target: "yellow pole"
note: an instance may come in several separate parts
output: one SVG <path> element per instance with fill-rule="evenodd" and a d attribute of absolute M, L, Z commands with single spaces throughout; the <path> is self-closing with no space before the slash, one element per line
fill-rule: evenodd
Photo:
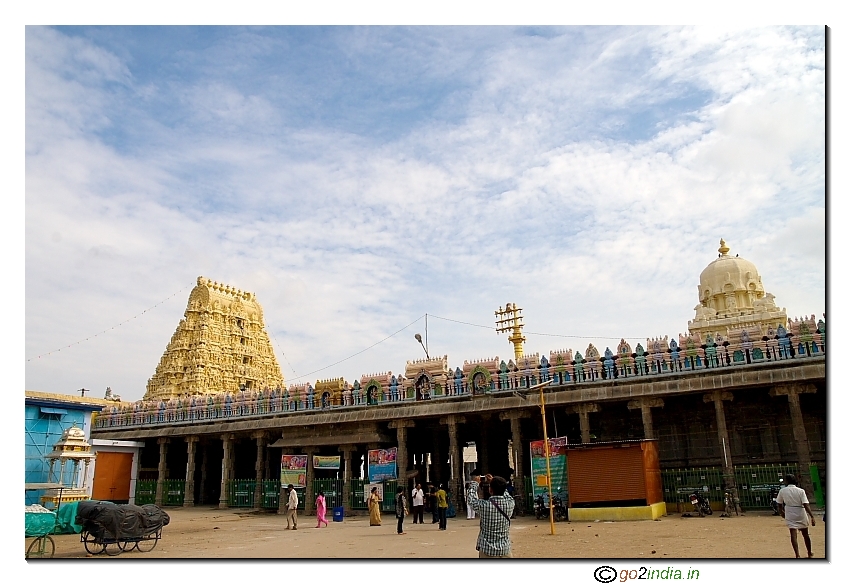
<path fill-rule="evenodd" d="M 546 461 L 547 481 L 549 496 L 550 514 L 550 534 L 555 535 L 554 514 L 554 502 L 552 490 L 551 478 L 550 459 L 549 461 L 550 451 L 548 441 L 546 417 L 545 414 L 545 403 L 543 391 L 544 384 L 540 384 L 540 404 L 543 423 L 544 450 Z"/>

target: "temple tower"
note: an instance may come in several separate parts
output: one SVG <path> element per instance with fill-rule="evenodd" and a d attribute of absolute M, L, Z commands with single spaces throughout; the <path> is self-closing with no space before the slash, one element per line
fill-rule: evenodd
<path fill-rule="evenodd" d="M 759 329 L 763 335 L 769 329 L 777 329 L 779 325 L 786 326 L 787 318 L 785 309 L 779 309 L 775 304 L 773 294 L 765 292 L 760 276 L 754 264 L 743 258 L 729 255 L 730 249 L 721 238 L 718 258 L 711 262 L 700 275 L 699 292 L 699 303 L 694 307 L 696 314 L 694 320 L 688 322 L 688 330 L 693 335 L 699 334 L 704 341 L 709 334 L 727 337 L 735 330 L 750 329 Z"/>
<path fill-rule="evenodd" d="M 267 387 L 283 386 L 284 380 L 265 328 L 262 309 L 253 294 L 199 276 L 189 297 L 188 306 L 153 375 L 147 384 L 144 400 L 167 400 L 171 398 L 228 391 L 257 390 Z"/>

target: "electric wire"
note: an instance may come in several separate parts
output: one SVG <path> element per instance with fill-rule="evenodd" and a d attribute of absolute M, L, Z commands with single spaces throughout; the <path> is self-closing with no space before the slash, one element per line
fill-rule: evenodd
<path fill-rule="evenodd" d="M 277 339 L 269 328 L 269 333 L 277 346 L 279 351 L 280 351 L 290 368 L 293 372 L 293 374 L 297 375 L 297 373 L 286 356 L 285 352 L 282 349 Z"/>
<path fill-rule="evenodd" d="M 332 367 L 348 360 L 365 352 L 389 339 L 403 331 L 424 318 L 424 314 L 415 320 L 392 334 L 377 342 L 362 350 L 336 362 L 306 374 L 295 377 L 290 380 L 295 380 L 306 377 L 310 377 L 314 374 Z"/>
<path fill-rule="evenodd" d="M 156 304 L 129 318 L 109 328 L 103 330 L 84 339 L 72 343 L 63 348 L 68 348 L 89 340 L 123 325 L 124 324 L 152 310 L 170 299 L 186 290 L 188 286 L 185 286 Z M 25 362 L 29 362 L 35 359 L 39 359 L 62 350 L 62 348 L 58 348 L 34 357 L 28 358 Z"/>

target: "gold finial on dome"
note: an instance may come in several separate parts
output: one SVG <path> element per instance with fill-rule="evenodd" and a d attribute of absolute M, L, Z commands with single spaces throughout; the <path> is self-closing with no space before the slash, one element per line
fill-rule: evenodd
<path fill-rule="evenodd" d="M 720 243 L 720 247 L 718 250 L 723 256 L 727 255 L 730 250 L 730 249 L 726 244 L 725 240 L 721 238 Z"/>

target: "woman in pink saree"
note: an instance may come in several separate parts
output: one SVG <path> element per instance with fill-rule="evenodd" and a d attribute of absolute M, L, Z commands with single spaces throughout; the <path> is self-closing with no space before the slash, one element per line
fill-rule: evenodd
<path fill-rule="evenodd" d="M 316 528 L 320 528 L 323 522 L 327 528 L 328 522 L 325 517 L 326 511 L 326 503 L 323 491 L 320 490 L 317 496 L 316 501 L 316 506 L 317 524 Z"/>

